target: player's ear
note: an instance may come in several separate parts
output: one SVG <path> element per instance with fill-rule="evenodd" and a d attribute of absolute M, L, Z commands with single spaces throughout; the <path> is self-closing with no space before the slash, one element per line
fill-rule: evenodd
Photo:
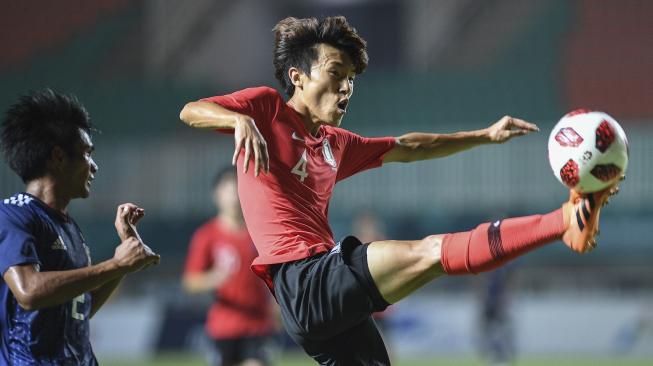
<path fill-rule="evenodd" d="M 300 88 L 300 90 L 303 86 L 303 77 L 302 79 L 303 72 L 297 68 L 295 67 L 290 67 L 288 70 L 288 75 L 291 82 L 295 87 L 296 88 Z"/>
<path fill-rule="evenodd" d="M 60 171 L 64 164 L 65 160 L 67 156 L 64 150 L 59 146 L 54 146 L 51 152 L 50 157 L 48 164 L 49 168 L 54 171 Z"/>

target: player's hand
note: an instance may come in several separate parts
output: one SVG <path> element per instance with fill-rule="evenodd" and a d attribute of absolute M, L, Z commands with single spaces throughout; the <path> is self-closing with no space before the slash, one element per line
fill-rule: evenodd
<path fill-rule="evenodd" d="M 145 214 L 144 209 L 132 203 L 125 203 L 118 206 L 117 209 L 115 221 L 115 227 L 119 236 L 121 241 L 125 241 L 129 237 L 135 237 L 140 240 L 140 238 L 136 229 L 136 225 Z"/>
<path fill-rule="evenodd" d="M 244 149 L 245 153 L 243 161 L 243 169 L 246 174 L 253 154 L 254 164 L 254 173 L 256 177 L 261 172 L 269 173 L 269 157 L 267 149 L 267 144 L 257 127 L 253 119 L 247 116 L 243 116 L 237 120 L 234 131 L 235 145 L 235 149 L 231 165 L 235 165 L 242 149 Z"/>
<path fill-rule="evenodd" d="M 123 241 L 115 250 L 114 256 L 113 258 L 121 269 L 128 273 L 135 272 L 153 264 L 159 264 L 160 256 L 156 254 L 147 246 L 138 239 L 132 236 Z"/>
<path fill-rule="evenodd" d="M 505 116 L 486 129 L 487 136 L 492 143 L 502 143 L 507 141 L 516 136 L 522 136 L 535 131 L 539 131 L 539 129 L 536 125 L 520 119 L 514 118 L 510 116 Z"/>

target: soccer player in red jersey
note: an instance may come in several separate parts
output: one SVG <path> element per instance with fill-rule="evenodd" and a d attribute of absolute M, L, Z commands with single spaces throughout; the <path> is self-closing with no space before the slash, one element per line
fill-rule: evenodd
<path fill-rule="evenodd" d="M 393 162 L 409 162 L 443 157 L 482 145 L 500 143 L 538 130 L 537 125 L 507 115 L 485 129 L 450 134 L 410 133 L 397 137 L 365 138 L 339 127 L 352 95 L 355 76 L 363 72 L 368 62 L 365 42 L 342 16 L 321 19 L 284 19 L 275 26 L 274 68 L 276 77 L 289 98 L 286 102 L 276 90 L 265 87 L 250 88 L 189 103 L 181 111 L 180 118 L 191 127 L 234 132 L 236 147 L 233 160 L 237 163 L 239 194 L 246 223 L 259 254 L 251 268 L 267 282 L 279 304 L 284 325 L 289 334 L 312 357 L 322 365 L 389 365 L 387 353 L 370 314 L 398 301 L 438 276 L 476 273 L 493 269 L 509 260 L 547 243 L 561 240 L 575 252 L 589 252 L 594 248 L 600 209 L 617 186 L 586 196 L 573 192 L 561 208 L 547 214 L 501 220 L 483 224 L 468 232 L 434 235 L 415 241 L 378 241 L 363 245 L 354 237 L 347 237 L 336 245 L 327 221 L 328 204 L 335 183 L 367 169 Z"/>
<path fill-rule="evenodd" d="M 267 352 L 269 338 L 274 330 L 274 315 L 273 302 L 269 292 L 264 283 L 252 273 L 249 266 L 256 257 L 257 253 L 245 225 L 237 193 L 236 170 L 230 167 L 219 171 L 214 180 L 213 189 L 213 199 L 218 211 L 218 216 L 210 220 L 197 229 L 191 240 L 183 277 L 184 288 L 191 293 L 205 292 L 210 291 L 215 292 L 215 299 L 207 314 L 206 329 L 218 354 L 211 364 L 223 366 L 263 366 L 269 364 Z"/>

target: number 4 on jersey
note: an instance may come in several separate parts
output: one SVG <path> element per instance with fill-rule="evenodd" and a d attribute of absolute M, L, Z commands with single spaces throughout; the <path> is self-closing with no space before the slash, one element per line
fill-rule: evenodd
<path fill-rule="evenodd" d="M 292 170 L 291 173 L 295 174 L 299 176 L 301 182 L 303 182 L 306 177 L 308 177 L 307 166 L 307 154 L 306 150 L 304 150 L 301 157 Z"/>

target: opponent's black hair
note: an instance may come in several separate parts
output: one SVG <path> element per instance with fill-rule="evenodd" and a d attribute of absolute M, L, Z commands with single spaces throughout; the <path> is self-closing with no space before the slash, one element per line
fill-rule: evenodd
<path fill-rule="evenodd" d="M 75 96 L 63 94 L 48 88 L 21 96 L 18 101 L 7 109 L 2 123 L 0 140 L 2 153 L 10 168 L 26 183 L 46 174 L 47 161 L 50 157 L 54 147 L 58 146 L 71 157 L 75 153 L 75 144 L 81 140 L 80 129 L 90 134 L 93 129 L 87 111 Z"/>
<path fill-rule="evenodd" d="M 322 43 L 328 44 L 348 54 L 352 60 L 356 74 L 361 74 L 368 65 L 368 56 L 366 50 L 366 41 L 357 34 L 356 29 L 350 26 L 344 16 L 335 16 L 321 19 L 311 18 L 300 19 L 291 17 L 281 20 L 273 29 L 275 36 L 275 42 L 273 63 L 275 70 L 275 76 L 288 96 L 292 97 L 295 88 L 290 79 L 288 73 L 289 67 L 296 67 L 305 73 L 310 74 L 311 65 L 318 57 L 316 45 Z"/>

